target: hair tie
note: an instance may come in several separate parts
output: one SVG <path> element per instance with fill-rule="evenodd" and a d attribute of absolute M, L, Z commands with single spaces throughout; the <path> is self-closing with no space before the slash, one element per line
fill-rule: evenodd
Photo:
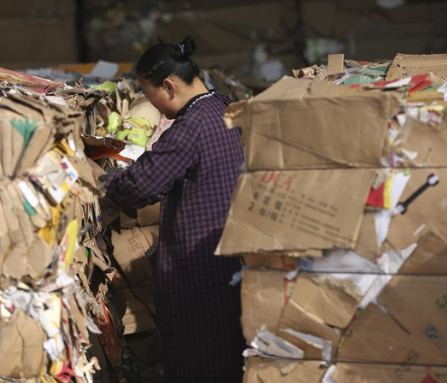
<path fill-rule="evenodd" d="M 181 55 L 184 55 L 184 52 L 185 44 L 177 44 L 178 48 L 180 49 Z"/>

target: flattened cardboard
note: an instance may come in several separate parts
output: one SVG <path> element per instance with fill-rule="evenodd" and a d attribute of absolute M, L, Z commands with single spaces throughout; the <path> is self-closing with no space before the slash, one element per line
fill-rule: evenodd
<path fill-rule="evenodd" d="M 371 303 L 364 309 L 348 329 L 340 344 L 338 352 L 338 362 L 361 362 L 366 363 L 421 364 L 433 366 L 437 366 L 445 364 L 446 356 L 446 352 L 427 342 L 421 343 L 416 337 L 412 337 L 398 322 L 376 305 Z"/>
<path fill-rule="evenodd" d="M 303 350 L 305 359 L 322 359 L 323 355 L 322 350 L 309 343 L 290 335 L 283 330 L 289 329 L 306 334 L 315 336 L 331 343 L 332 349 L 332 355 L 334 357 L 340 337 L 338 333 L 332 328 L 327 325 L 322 319 L 309 312 L 293 299 L 289 299 L 283 310 L 278 328 L 277 335 Z"/>
<path fill-rule="evenodd" d="M 248 344 L 252 341 L 261 325 L 265 325 L 268 330 L 272 332 L 276 330 L 280 320 L 282 310 L 287 301 L 291 291 L 294 287 L 295 281 L 290 281 L 285 278 L 285 273 L 274 271 L 242 270 L 242 284 L 241 293 L 242 309 L 241 322 L 244 335 Z"/>
<path fill-rule="evenodd" d="M 399 270 L 399 274 L 443 275 L 447 275 L 447 242 L 432 231 L 428 231 L 425 235 L 420 238 L 418 242 L 418 246 Z"/>
<path fill-rule="evenodd" d="M 325 278 L 321 283 L 317 283 L 317 278 L 318 274 L 312 275 L 299 274 L 295 287 L 291 295 L 290 299 L 302 307 L 303 311 L 320 319 L 322 322 L 335 327 L 344 328 L 349 324 L 355 314 L 362 297 L 358 296 L 355 297 L 353 293 L 349 293 L 353 288 L 347 280 L 337 280 L 329 275 L 320 274 Z"/>
<path fill-rule="evenodd" d="M 338 86 L 328 82 L 303 80 L 285 76 L 262 93 L 247 101 L 242 101 L 228 108 L 225 117 L 229 126 L 241 126 L 244 131 L 244 142 L 247 148 L 246 159 L 248 170 L 274 169 L 289 170 L 307 168 L 367 167 L 382 167 L 381 158 L 387 135 L 388 119 L 398 111 L 401 97 L 396 93 L 378 93 Z"/>
<path fill-rule="evenodd" d="M 399 79 L 405 77 L 410 77 L 415 75 L 433 72 L 447 80 L 447 54 L 414 55 L 398 53 L 395 57 L 392 64 L 388 70 L 386 80 L 390 80 Z"/>
<path fill-rule="evenodd" d="M 246 361 L 243 383 L 316 383 L 320 382 L 326 370 L 319 361 L 290 361 L 280 360 L 274 361 L 257 357 L 249 357 Z M 285 370 L 288 372 L 283 372 Z"/>
<path fill-rule="evenodd" d="M 447 383 L 447 368 L 443 367 L 413 366 L 406 363 L 392 365 L 348 363 L 337 363 L 335 370 L 330 377 L 337 383 L 425 383 Z"/>
<path fill-rule="evenodd" d="M 229 255 L 253 252 L 289 252 L 296 250 L 342 248 L 354 248 L 362 220 L 365 202 L 374 178 L 374 171 L 354 169 L 335 169 L 318 171 L 269 171 L 245 173 L 240 177 L 230 209 L 222 237 L 215 252 L 218 255 Z"/>
<path fill-rule="evenodd" d="M 421 229 L 426 226 L 431 227 L 441 238 L 447 238 L 447 221 L 444 214 L 447 210 L 447 192 L 445 188 L 447 181 L 447 168 L 428 168 L 426 169 L 411 169 L 411 176 L 401 197 L 400 201 L 404 201 L 413 193 L 426 183 L 429 175 L 434 174 L 439 177 L 439 184 L 426 190 L 420 195 L 409 205 L 405 214 L 394 216 L 391 220 L 387 236 L 387 240 L 394 249 L 400 250 L 405 248 L 412 244 L 417 242 L 422 232 Z"/>
<path fill-rule="evenodd" d="M 433 354 L 432 359 L 429 363 L 434 364 L 437 360 L 439 365 L 445 365 L 447 360 L 447 296 L 446 292 L 447 280 L 447 276 L 403 276 L 395 275 L 383 289 L 378 298 L 379 303 L 383 305 L 391 315 L 418 345 L 417 350 L 424 356 L 426 352 L 427 357 Z"/>

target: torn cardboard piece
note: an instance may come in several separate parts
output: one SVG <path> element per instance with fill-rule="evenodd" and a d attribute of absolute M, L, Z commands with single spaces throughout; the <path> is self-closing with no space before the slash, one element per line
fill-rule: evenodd
<path fill-rule="evenodd" d="M 353 248 L 356 243 L 362 220 L 365 202 L 374 177 L 374 171 L 354 169 L 336 169 L 317 171 L 269 171 L 246 173 L 241 176 L 232 202 L 224 231 L 216 251 L 216 255 L 230 255 L 253 252 L 292 252 L 296 250 L 343 248 Z"/>
<path fill-rule="evenodd" d="M 402 96 L 397 93 L 369 91 L 338 86 L 324 81 L 299 80 L 292 77 L 284 77 L 262 93 L 247 101 L 243 101 L 229 106 L 226 112 L 226 120 L 229 126 L 240 126 L 243 130 L 243 140 L 246 147 L 247 170 L 276 169 L 289 170 L 307 168 L 373 167 L 383 167 L 382 157 L 387 137 L 388 120 L 399 111 Z"/>
<path fill-rule="evenodd" d="M 401 364 L 402 363 L 435 366 L 444 365 L 446 358 L 446 349 L 441 349 L 435 345 L 427 341 L 421 342 L 422 336 L 414 336 L 405 329 L 396 319 L 389 315 L 378 306 L 371 302 L 361 313 L 348 329 L 340 344 L 338 352 L 338 362 L 383 363 Z M 420 301 L 418 301 L 420 311 L 424 304 Z"/>
<path fill-rule="evenodd" d="M 445 290 L 447 283 L 447 276 L 405 276 L 395 275 L 384 288 L 378 298 L 379 303 L 385 307 L 388 313 L 409 335 L 418 345 L 417 350 L 423 355 L 427 355 L 426 362 L 421 360 L 420 363 L 425 363 L 435 364 L 437 360 L 439 365 L 443 365 L 447 359 L 447 297 Z M 436 355 L 433 359 L 429 360 L 430 354 Z"/>
<path fill-rule="evenodd" d="M 333 75 L 341 73 L 344 71 L 344 54 L 329 54 L 328 57 L 328 75 Z"/>
<path fill-rule="evenodd" d="M 447 80 L 447 54 L 414 55 L 398 53 L 395 57 L 392 64 L 388 70 L 386 80 L 392 80 L 426 73 L 433 72 Z"/>
<path fill-rule="evenodd" d="M 274 271 L 269 272 L 257 270 L 242 270 L 242 284 L 241 291 L 242 309 L 241 322 L 244 335 L 248 344 L 252 341 L 256 335 L 257 330 L 264 324 L 269 331 L 276 331 L 278 325 L 280 320 L 282 310 L 286 303 L 295 284 L 295 280 L 288 280 L 285 273 Z"/>
<path fill-rule="evenodd" d="M 304 359 L 330 360 L 335 354 L 340 336 L 334 329 L 328 326 L 318 317 L 308 312 L 294 300 L 289 300 L 283 310 L 278 328 L 277 335 L 304 351 Z M 321 341 L 320 344 L 308 341 L 305 339 L 290 334 L 290 330 L 298 332 L 304 335 L 316 337 Z"/>
<path fill-rule="evenodd" d="M 277 334 L 304 351 L 304 359 L 316 359 L 329 361 L 335 356 L 340 337 L 340 330 L 346 329 L 356 314 L 362 300 L 376 279 L 376 275 L 363 274 L 299 274 L 294 288 L 289 299 L 282 312 Z M 299 338 L 291 332 L 303 334 Z"/>

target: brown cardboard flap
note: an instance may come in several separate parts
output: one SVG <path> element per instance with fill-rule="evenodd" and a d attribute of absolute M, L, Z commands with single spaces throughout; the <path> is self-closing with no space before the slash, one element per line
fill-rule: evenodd
<path fill-rule="evenodd" d="M 377 305 L 370 303 L 348 329 L 345 336 L 341 341 L 338 353 L 338 362 L 349 362 L 409 364 L 424 364 L 434 366 L 444 364 L 446 359 L 445 348 L 442 350 L 427 342 L 421 343 L 418 339 L 407 332 L 397 321 L 387 314 Z"/>
<path fill-rule="evenodd" d="M 378 298 L 379 302 L 386 308 L 388 312 L 400 325 L 418 345 L 417 351 L 423 356 L 420 358 L 435 364 L 437 360 L 439 365 L 444 364 L 447 359 L 447 296 L 446 292 L 447 276 L 394 276 L 381 292 Z"/>
<path fill-rule="evenodd" d="M 314 346 L 295 337 L 290 335 L 283 330 L 289 329 L 306 334 L 315 336 L 331 343 L 332 351 L 332 356 L 335 354 L 340 337 L 335 330 L 325 324 L 320 318 L 306 310 L 298 303 L 290 298 L 283 310 L 278 328 L 277 334 L 282 338 L 293 344 L 303 350 L 305 359 L 322 359 L 323 356 L 322 349 Z"/>
<path fill-rule="evenodd" d="M 368 91 L 338 86 L 326 81 L 316 81 L 302 80 L 285 76 L 265 91 L 248 101 L 246 106 L 247 138 L 244 140 L 247 146 L 247 166 L 248 170 L 352 167 L 382 167 L 381 158 L 387 136 L 388 119 L 397 112 L 401 101 L 401 96 L 397 93 Z"/>
<path fill-rule="evenodd" d="M 324 323 L 339 328 L 345 328 L 354 316 L 362 297 L 361 295 L 356 295 L 355 288 L 348 279 L 338 279 L 333 277 L 329 274 L 322 274 L 308 275 L 300 274 L 297 279 L 296 285 L 293 291 L 290 299 L 297 303 L 305 311 L 310 315 L 314 315 Z"/>
<path fill-rule="evenodd" d="M 261 325 L 265 325 L 269 331 L 275 331 L 279 323 L 282 310 L 287 301 L 291 290 L 294 286 L 295 281 L 290 281 L 285 278 L 285 273 L 273 271 L 242 270 L 242 287 L 241 291 L 242 309 L 241 321 L 244 335 L 248 344 L 252 341 Z"/>
<path fill-rule="evenodd" d="M 247 173 L 241 176 L 232 202 L 223 235 L 216 250 L 216 255 L 228 255 L 253 252 L 268 252 L 277 251 L 285 253 L 289 251 L 313 249 L 320 250 L 336 247 L 353 248 L 356 243 L 363 215 L 364 205 L 374 177 L 374 171 L 354 169 L 338 170 L 306 171 L 268 171 Z"/>

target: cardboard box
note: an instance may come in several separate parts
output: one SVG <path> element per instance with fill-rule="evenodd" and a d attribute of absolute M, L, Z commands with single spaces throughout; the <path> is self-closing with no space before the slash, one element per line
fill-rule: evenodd
<path fill-rule="evenodd" d="M 236 189 L 222 237 L 215 252 L 218 255 L 229 255 L 253 252 L 292 252 L 298 250 L 314 249 L 319 251 L 335 247 L 344 248 L 354 248 L 362 221 L 365 202 L 374 178 L 374 171 L 355 169 L 336 169 L 317 171 L 308 170 L 298 171 L 269 171 L 245 173 L 240 178 Z"/>
<path fill-rule="evenodd" d="M 332 382 L 337 383 L 399 383 L 403 382 L 408 383 L 447 383 L 447 368 L 441 367 L 417 366 L 405 363 L 390 365 L 383 364 L 337 363 L 335 370 L 331 374 Z M 327 383 L 324 379 L 323 383 Z"/>
<path fill-rule="evenodd" d="M 225 116 L 229 126 L 241 126 L 244 134 L 243 140 L 246 147 L 247 170 L 276 169 L 290 170 L 295 169 L 355 167 L 381 167 L 383 163 L 381 159 L 387 135 L 388 120 L 399 110 L 401 96 L 394 92 L 372 92 L 338 86 L 328 82 L 303 80 L 286 76 L 257 96 L 247 101 L 241 101 L 228 107 Z"/>
<path fill-rule="evenodd" d="M 243 383 L 319 383 L 325 372 L 326 368 L 318 361 L 310 361 L 276 360 L 265 359 L 258 357 L 249 357 L 246 361 Z"/>

